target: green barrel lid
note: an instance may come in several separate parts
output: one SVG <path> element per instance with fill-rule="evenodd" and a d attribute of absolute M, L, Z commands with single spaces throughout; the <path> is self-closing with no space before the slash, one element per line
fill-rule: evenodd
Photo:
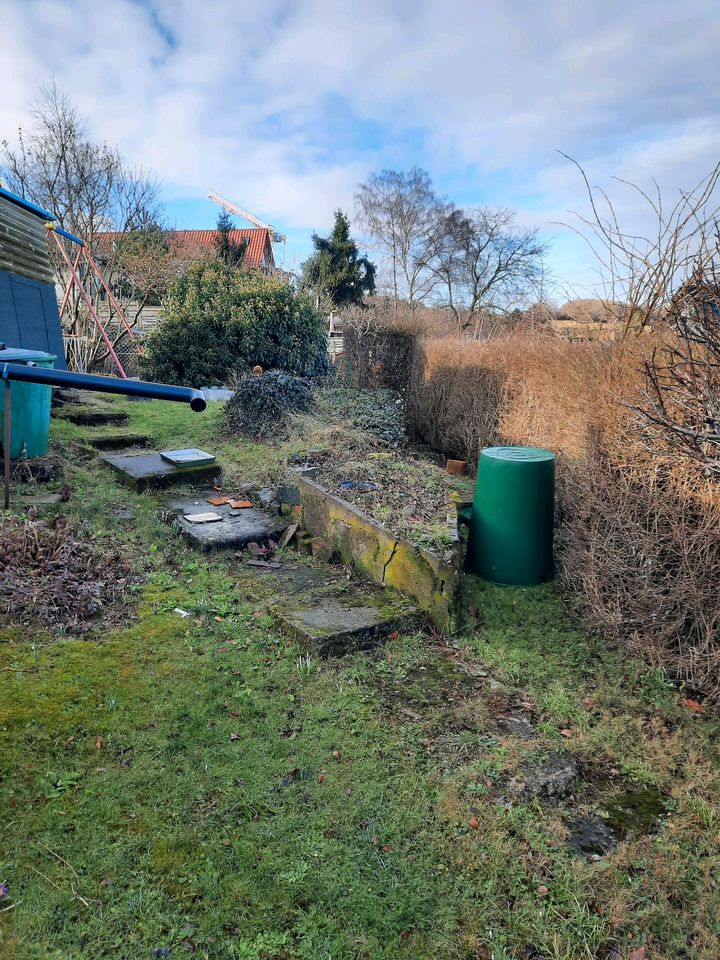
<path fill-rule="evenodd" d="M 498 446 L 485 448 L 481 451 L 481 455 L 492 459 L 506 461 L 515 461 L 534 462 L 551 460 L 555 459 L 555 454 L 547 449 L 522 446 Z"/>
<path fill-rule="evenodd" d="M 45 352 L 19 348 L 7 348 L 0 351 L 0 362 L 14 362 L 18 363 L 39 362 L 54 362 L 57 358 L 56 356 Z"/>

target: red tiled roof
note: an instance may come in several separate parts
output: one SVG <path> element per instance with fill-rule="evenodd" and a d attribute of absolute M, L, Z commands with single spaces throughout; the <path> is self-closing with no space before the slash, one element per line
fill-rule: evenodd
<path fill-rule="evenodd" d="M 238 245 L 247 239 L 248 243 L 243 260 L 243 265 L 253 269 L 262 266 L 264 260 L 265 266 L 274 266 L 274 259 L 270 231 L 263 228 L 250 228 L 248 229 L 232 229 L 229 233 L 230 242 Z M 173 236 L 178 244 L 190 247 L 214 247 L 218 230 L 208 229 L 206 230 L 178 230 L 172 231 Z M 102 247 L 105 242 L 111 243 L 122 234 L 108 232 L 95 234 L 95 240 Z"/>
<path fill-rule="evenodd" d="M 273 254 L 270 233 L 267 229 L 259 228 L 234 229 L 229 232 L 229 239 L 232 244 L 238 245 L 247 239 L 248 244 L 243 261 L 244 265 L 253 268 L 261 266 L 264 258 L 267 266 L 273 265 Z M 202 246 L 214 246 L 218 231 L 211 229 L 207 230 L 180 230 L 174 231 L 174 235 L 179 243 L 184 244 Z"/>

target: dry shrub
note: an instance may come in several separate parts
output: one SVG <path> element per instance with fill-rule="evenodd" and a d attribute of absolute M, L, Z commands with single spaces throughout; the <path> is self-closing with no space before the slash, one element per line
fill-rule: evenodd
<path fill-rule="evenodd" d="M 700 497 L 689 485 L 641 460 L 619 464 L 597 456 L 586 461 L 560 477 L 564 517 L 559 532 L 558 552 L 561 580 L 578 602 L 586 621 L 617 641 L 625 641 L 652 663 L 662 666 L 671 674 L 720 701 L 720 645 L 717 632 L 720 621 L 720 600 L 716 586 L 720 579 L 719 497 Z"/>
<path fill-rule="evenodd" d="M 644 363 L 655 345 L 650 339 L 614 344 L 566 342 L 539 336 L 520 335 L 486 342 L 447 339 L 419 342 L 415 352 L 412 381 L 407 400 L 411 427 L 430 444 L 448 454 L 476 462 L 480 447 L 496 443 L 539 445 L 558 452 L 558 564 L 560 580 L 590 626 L 629 646 L 673 675 L 720 701 L 720 595 L 715 587 L 720 580 L 720 488 L 704 475 L 696 462 L 668 450 L 667 444 L 648 448 L 647 424 L 637 409 L 646 388 Z"/>
<path fill-rule="evenodd" d="M 415 331 L 410 322 L 396 323 L 391 310 L 385 302 L 367 307 L 352 307 L 345 311 L 343 318 L 343 353 L 338 372 L 341 380 L 346 384 L 358 388 L 385 388 L 403 392 L 406 387 L 413 349 Z"/>
<path fill-rule="evenodd" d="M 523 334 L 486 341 L 471 341 L 455 338 L 419 342 L 416 350 L 411 387 L 407 396 L 410 426 L 422 439 L 446 453 L 476 463 L 479 449 L 496 442 L 544 445 L 575 459 L 585 456 L 590 425 L 589 414 L 600 382 L 608 370 L 610 350 L 606 344 L 569 344 L 551 337 Z"/>
<path fill-rule="evenodd" d="M 43 519 L 8 516 L 0 520 L 0 616 L 7 622 L 27 626 L 28 621 L 40 621 L 48 627 L 74 633 L 83 633 L 90 629 L 92 620 L 108 610 L 110 606 L 119 603 L 121 611 L 125 610 L 124 593 L 133 576 L 128 562 L 118 551 L 94 545 L 85 535 L 74 532 L 66 520 L 59 517 Z"/>

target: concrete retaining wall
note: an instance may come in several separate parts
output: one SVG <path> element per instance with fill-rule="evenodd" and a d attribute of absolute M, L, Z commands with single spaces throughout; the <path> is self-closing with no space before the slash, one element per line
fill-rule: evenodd
<path fill-rule="evenodd" d="M 434 554 L 405 540 L 394 537 L 390 532 L 355 507 L 330 493 L 318 484 L 302 476 L 292 480 L 300 494 L 302 528 L 313 536 L 327 539 L 343 562 L 351 565 L 376 583 L 392 587 L 414 599 L 422 610 L 426 612 L 438 628 L 448 631 L 455 625 L 460 563 L 456 550 L 451 562 L 446 562 Z"/>

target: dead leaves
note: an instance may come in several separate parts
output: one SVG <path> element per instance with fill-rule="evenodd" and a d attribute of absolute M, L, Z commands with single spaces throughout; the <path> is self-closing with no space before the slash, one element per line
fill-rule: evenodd
<path fill-rule="evenodd" d="M 20 622 L 35 618 L 51 626 L 61 625 L 71 632 L 86 632 L 90 627 L 89 620 L 121 598 L 125 588 L 132 579 L 132 571 L 127 560 L 115 549 L 109 549 L 105 543 L 101 548 L 92 544 L 95 538 L 83 530 L 75 531 L 64 517 L 39 518 L 4 517 L 0 522 L 0 612 Z"/>

